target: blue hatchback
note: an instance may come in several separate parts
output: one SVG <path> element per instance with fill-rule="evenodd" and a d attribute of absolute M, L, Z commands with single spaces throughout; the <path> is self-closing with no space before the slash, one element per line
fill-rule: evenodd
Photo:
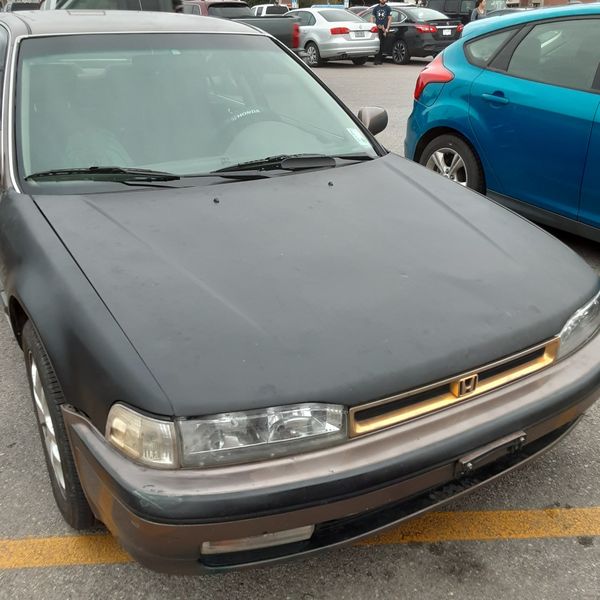
<path fill-rule="evenodd" d="M 473 22 L 466 27 L 462 38 L 436 57 L 420 75 L 416 85 L 413 111 L 408 121 L 405 156 L 461 184 L 481 192 L 534 220 L 600 241 L 600 5 L 579 5 L 537 10 Z"/>

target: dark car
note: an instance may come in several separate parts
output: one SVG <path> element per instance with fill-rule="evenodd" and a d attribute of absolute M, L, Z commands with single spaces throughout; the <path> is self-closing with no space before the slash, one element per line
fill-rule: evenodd
<path fill-rule="evenodd" d="M 537 9 L 473 22 L 465 27 L 462 39 L 439 56 L 422 71 L 416 86 L 413 110 L 407 124 L 405 155 L 439 173 L 483 193 L 534 220 L 600 241 L 600 189 L 598 185 L 598 166 L 600 158 L 600 118 L 599 105 L 600 83 L 600 8 L 598 4 L 580 4 L 571 6 Z"/>
<path fill-rule="evenodd" d="M 111 10 L 146 11 L 161 12 L 173 12 L 182 0 L 43 0 L 41 7 L 42 10 L 79 10 L 88 9 Z"/>
<path fill-rule="evenodd" d="M 262 29 L 282 42 L 288 47 L 299 51 L 300 33 L 299 19 L 287 14 L 272 14 L 268 16 L 256 16 L 246 1 L 239 0 L 182 0 L 182 13 L 193 15 L 215 17 L 234 20 L 241 23 Z"/>
<path fill-rule="evenodd" d="M 298 48 L 299 40 L 299 25 L 294 18 L 278 15 L 271 15 L 268 19 L 255 16 L 247 2 L 239 0 L 74 0 L 44 0 L 42 10 L 51 10 L 60 9 L 65 10 L 90 9 L 109 10 L 113 9 L 138 11 L 171 12 L 208 16 L 229 19 L 263 29 L 290 48 L 302 53 Z"/>
<path fill-rule="evenodd" d="M 27 11 L 30 10 L 37 10 L 41 7 L 39 2 L 7 2 L 3 8 L 3 12 Z"/>
<path fill-rule="evenodd" d="M 432 9 L 442 12 L 451 18 L 460 20 L 465 25 L 470 22 L 472 13 L 475 7 L 475 0 L 427 0 L 427 6 Z M 493 12 L 507 9 L 506 0 L 486 0 L 486 9 L 488 17 Z"/>
<path fill-rule="evenodd" d="M 475 6 L 475 0 L 427 0 L 427 7 L 442 12 L 452 19 L 459 19 L 464 26 L 471 20 L 471 14 Z"/>
<path fill-rule="evenodd" d="M 350 542 L 435 506 L 531 459 L 565 435 L 600 394 L 600 298 L 598 277 L 575 253 L 521 217 L 415 164 L 385 151 L 373 137 L 388 121 L 383 109 L 364 108 L 356 119 L 293 53 L 265 33 L 227 20 L 164 14 L 98 11 L 51 11 L 0 17 L 0 42 L 8 47 L 1 67 L 6 108 L 2 113 L 2 185 L 0 205 L 0 299 L 24 358 L 54 497 L 68 524 L 82 529 L 101 519 L 129 553 L 147 566 L 166 571 L 199 573 L 275 561 Z"/>
<path fill-rule="evenodd" d="M 420 57 L 435 56 L 453 42 L 460 37 L 463 27 L 462 23 L 458 20 L 449 19 L 446 15 L 434 10 L 418 6 L 399 7 L 397 3 L 391 6 L 392 21 L 389 34 L 387 35 L 384 47 L 384 55 L 391 57 L 396 64 L 407 64 L 412 57 Z M 358 16 L 368 20 L 372 9 L 367 9 Z"/>
<path fill-rule="evenodd" d="M 427 7 L 441 12 L 445 14 L 450 18 L 460 20 L 463 24 L 467 24 L 470 20 L 472 12 L 475 7 L 475 0 L 427 0 Z"/>
<path fill-rule="evenodd" d="M 536 10 L 533 8 L 528 8 L 513 7 L 507 8 L 499 9 L 487 12 L 487 18 L 492 17 L 503 16 L 503 15 L 519 13 L 527 11 Z"/>

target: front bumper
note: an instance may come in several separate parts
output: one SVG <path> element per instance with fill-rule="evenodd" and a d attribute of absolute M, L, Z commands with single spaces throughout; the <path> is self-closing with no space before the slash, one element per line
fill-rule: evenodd
<path fill-rule="evenodd" d="M 147 567 L 168 572 L 191 573 L 253 565 L 314 553 L 321 549 L 347 543 L 397 523 L 470 490 L 541 453 L 563 436 L 600 394 L 600 335 L 579 351 L 550 368 L 508 386 L 449 409 L 384 431 L 354 439 L 343 445 L 311 453 L 252 464 L 201 470 L 156 470 L 138 466 L 117 453 L 85 418 L 69 407 L 63 408 L 78 473 L 93 510 L 132 556 Z M 317 529 L 309 541 L 241 553 L 201 556 L 201 542 L 248 537 L 315 524 Z M 465 472 L 466 458 L 473 466 Z"/>

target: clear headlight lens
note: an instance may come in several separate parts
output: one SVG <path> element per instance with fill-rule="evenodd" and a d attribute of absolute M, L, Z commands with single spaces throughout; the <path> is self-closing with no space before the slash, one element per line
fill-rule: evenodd
<path fill-rule="evenodd" d="M 111 407 L 108 417 L 106 428 L 106 439 L 129 457 L 137 461 L 153 467 L 172 468 L 178 466 L 175 426 L 173 422 L 154 419 L 139 413 L 121 404 L 116 404 Z"/>
<path fill-rule="evenodd" d="M 182 462 L 185 467 L 202 466 L 212 466 L 235 463 L 242 463 L 302 452 L 320 447 L 332 445 L 347 439 L 346 410 L 344 406 L 310 403 L 268 408 L 242 412 L 224 413 L 198 419 L 177 421 L 182 443 Z"/>
<path fill-rule="evenodd" d="M 600 328 L 600 292 L 595 296 L 586 304 L 575 312 L 571 318 L 567 321 L 559 335 L 560 339 L 560 345 L 558 353 L 558 358 L 563 358 L 574 351 L 586 342 L 597 333 Z"/>

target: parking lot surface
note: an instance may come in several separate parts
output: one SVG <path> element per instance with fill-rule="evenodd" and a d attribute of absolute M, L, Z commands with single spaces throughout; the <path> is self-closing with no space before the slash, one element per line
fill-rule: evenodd
<path fill-rule="evenodd" d="M 180 577 L 155 574 L 131 562 L 102 527 L 86 536 L 78 536 L 63 523 L 52 498 L 27 388 L 20 350 L 10 337 L 7 323 L 0 322 L 0 405 L 3 409 L 0 432 L 0 599 L 130 598 L 285 599 L 289 600 L 401 598 L 463 598 L 598 599 L 600 587 L 600 441 L 600 405 L 593 407 L 570 436 L 543 457 L 432 514 L 356 546 L 332 551 L 307 561 L 205 577 Z M 415 62 L 402 68 L 394 65 L 356 67 L 350 64 L 335 63 L 315 71 L 352 110 L 372 104 L 387 108 L 390 116 L 389 127 L 378 138 L 388 148 L 401 154 L 406 120 L 411 110 L 414 81 L 425 61 Z M 599 245 L 561 234 L 562 240 L 580 254 L 600 273 Z"/>

